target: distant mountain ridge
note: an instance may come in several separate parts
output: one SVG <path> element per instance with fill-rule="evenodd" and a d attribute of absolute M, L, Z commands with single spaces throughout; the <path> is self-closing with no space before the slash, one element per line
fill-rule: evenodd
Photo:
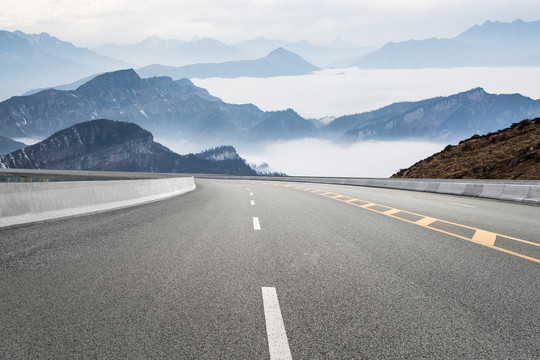
<path fill-rule="evenodd" d="M 167 66 L 156 64 L 137 69 L 136 72 L 144 78 L 166 76 L 174 79 L 193 78 L 222 77 L 238 77 L 242 76 L 263 77 L 299 75 L 307 74 L 320 69 L 315 66 L 307 62 L 297 55 L 282 49 L 276 49 L 262 59 L 221 63 L 194 64 L 180 67 L 172 66 Z M 45 88 L 33 89 L 24 93 L 23 96 L 31 95 L 47 89 L 66 90 L 74 90 L 89 81 L 102 74 L 96 74 L 68 84 L 58 85 Z"/>
<path fill-rule="evenodd" d="M 97 73 L 129 67 L 129 63 L 105 56 L 84 48 L 77 47 L 68 42 L 62 41 L 46 33 L 36 34 L 27 34 L 20 31 L 11 32 L 0 30 L 0 75 L 2 82 L 0 89 L 0 100 L 15 95 L 19 94 L 32 88 L 41 87 L 72 81 Z"/>
<path fill-rule="evenodd" d="M 438 39 L 412 40 L 396 43 L 392 42 L 371 53 L 352 61 L 351 65 L 363 68 L 422 68 L 431 67 L 442 68 L 472 66 L 540 66 L 540 21 L 526 22 L 518 19 L 511 23 L 493 22 L 488 21 L 480 26 L 476 25 L 457 36 L 449 39 Z"/>
<path fill-rule="evenodd" d="M 26 146 L 24 143 L 0 136 L 0 155 L 9 153 L 9 152 L 22 148 Z"/>
<path fill-rule="evenodd" d="M 178 155 L 167 148 L 153 141 L 152 134 L 136 125 L 131 123 L 99 119 L 77 124 L 56 133 L 41 142 L 24 148 L 0 157 L 0 168 L 45 169 L 125 171 L 149 172 L 194 173 L 209 173 L 251 175 L 257 175 L 237 153 L 235 149 L 229 146 L 212 149 L 213 157 L 209 159 L 205 153 L 200 154 Z"/>
<path fill-rule="evenodd" d="M 396 103 L 375 111 L 340 117 L 329 123 L 325 129 L 326 136 L 341 136 L 344 141 L 359 141 L 371 139 L 397 140 L 402 139 L 421 139 L 443 141 L 457 141 L 477 133 L 483 134 L 501 129 L 523 118 L 532 118 L 540 116 L 540 100 L 534 100 L 519 94 L 499 95 L 489 94 L 481 88 L 476 88 L 471 90 L 446 97 L 439 97 L 416 102 L 406 102 Z"/>
<path fill-rule="evenodd" d="M 306 61 L 296 54 L 290 52 L 282 48 L 278 48 L 263 58 L 255 60 L 251 60 L 233 61 L 221 63 L 205 63 L 189 65 L 178 67 L 158 65 L 150 65 L 136 70 L 142 77 L 163 76 L 168 76 L 174 79 L 185 78 L 208 78 L 212 77 L 231 78 L 235 78 L 244 76 L 249 77 L 266 77 L 281 76 L 304 75 L 320 69 L 314 65 Z"/>
<path fill-rule="evenodd" d="M 191 64 L 210 63 L 220 63 L 225 62 L 257 59 L 265 56 L 272 51 L 280 47 L 297 54 L 303 58 L 319 67 L 325 67 L 339 60 L 361 56 L 376 49 L 372 47 L 362 46 L 355 46 L 339 39 L 329 45 L 315 45 L 305 40 L 297 42 L 292 42 L 276 39 L 268 39 L 260 37 L 232 44 L 226 44 L 214 39 L 203 38 L 191 41 L 184 41 L 173 39 L 163 39 L 153 36 L 137 43 L 127 44 L 106 44 L 92 49 L 98 53 L 138 64 L 142 67 L 154 64 L 159 64 L 167 66 L 182 66 Z"/>

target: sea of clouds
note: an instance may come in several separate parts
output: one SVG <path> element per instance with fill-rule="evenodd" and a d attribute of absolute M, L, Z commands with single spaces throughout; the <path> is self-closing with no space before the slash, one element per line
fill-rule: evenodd
<path fill-rule="evenodd" d="M 252 103 L 266 111 L 293 108 L 303 117 L 317 119 L 340 116 L 374 110 L 401 101 L 417 101 L 439 96 L 447 96 L 479 87 L 496 94 L 518 93 L 536 99 L 540 98 L 540 68 L 474 68 L 371 70 L 349 68 L 345 69 L 325 69 L 309 75 L 266 78 L 248 78 L 226 79 L 222 78 L 194 79 L 194 84 L 205 88 L 212 94 L 230 103 Z M 420 141 L 371 141 L 345 145 L 318 139 L 303 139 L 293 141 L 269 143 L 256 147 L 246 147 L 241 144 L 232 144 L 248 162 L 257 164 L 267 162 L 272 170 L 294 175 L 368 177 L 387 177 L 444 148 L 446 143 Z M 186 142 L 177 144 L 167 143 L 166 145 L 181 153 L 198 151 L 197 144 Z"/>
<path fill-rule="evenodd" d="M 417 101 L 440 96 L 447 96 L 479 87 L 490 93 L 499 94 L 519 93 L 534 99 L 540 99 L 540 68 L 470 68 L 430 69 L 401 69 L 393 70 L 383 69 L 369 70 L 356 68 L 338 69 L 327 69 L 301 76 L 286 76 L 267 78 L 243 78 L 228 79 L 224 78 L 192 79 L 196 85 L 207 89 L 211 94 L 219 97 L 226 102 L 238 104 L 251 103 L 266 111 L 292 108 L 305 118 L 315 118 L 334 117 L 374 110 L 400 101 Z"/>

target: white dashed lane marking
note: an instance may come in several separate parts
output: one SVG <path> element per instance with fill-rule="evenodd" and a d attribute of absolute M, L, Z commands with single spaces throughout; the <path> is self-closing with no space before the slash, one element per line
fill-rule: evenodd
<path fill-rule="evenodd" d="M 253 217 L 253 224 L 254 230 L 261 230 L 260 221 L 259 223 L 259 218 L 257 217 Z"/>
<path fill-rule="evenodd" d="M 262 287 L 262 294 L 268 341 L 270 356 L 270 360 L 292 360 L 292 356 L 290 350 L 285 328 L 280 308 L 276 290 L 274 287 Z"/>

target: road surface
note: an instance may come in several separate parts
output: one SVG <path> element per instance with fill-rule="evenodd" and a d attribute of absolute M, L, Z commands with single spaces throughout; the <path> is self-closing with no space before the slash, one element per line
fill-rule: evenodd
<path fill-rule="evenodd" d="M 540 359 L 540 207 L 436 194 L 345 186 L 253 181 L 197 180 L 196 191 L 163 201 L 120 210 L 0 231 L 0 359 L 62 358 L 123 359 L 397 359 L 401 358 L 502 359 Z"/>

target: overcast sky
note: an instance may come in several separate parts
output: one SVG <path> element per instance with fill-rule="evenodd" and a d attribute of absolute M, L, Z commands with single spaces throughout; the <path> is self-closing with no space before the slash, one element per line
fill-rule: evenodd
<path fill-rule="evenodd" d="M 0 28 L 11 31 L 20 30 L 29 33 L 46 32 L 79 46 L 90 47 L 110 42 L 123 43 L 137 42 L 153 35 L 163 38 L 189 40 L 199 37 L 210 37 L 229 43 L 250 39 L 258 36 L 295 41 L 304 39 L 319 44 L 331 43 L 338 37 L 358 45 L 382 45 L 387 42 L 434 37 L 451 37 L 476 24 L 481 24 L 487 20 L 508 22 L 520 18 L 525 21 L 540 20 L 540 1 L 536 0 L 256 0 L 89 0 L 16 0 L 3 5 L 0 15 Z"/>

